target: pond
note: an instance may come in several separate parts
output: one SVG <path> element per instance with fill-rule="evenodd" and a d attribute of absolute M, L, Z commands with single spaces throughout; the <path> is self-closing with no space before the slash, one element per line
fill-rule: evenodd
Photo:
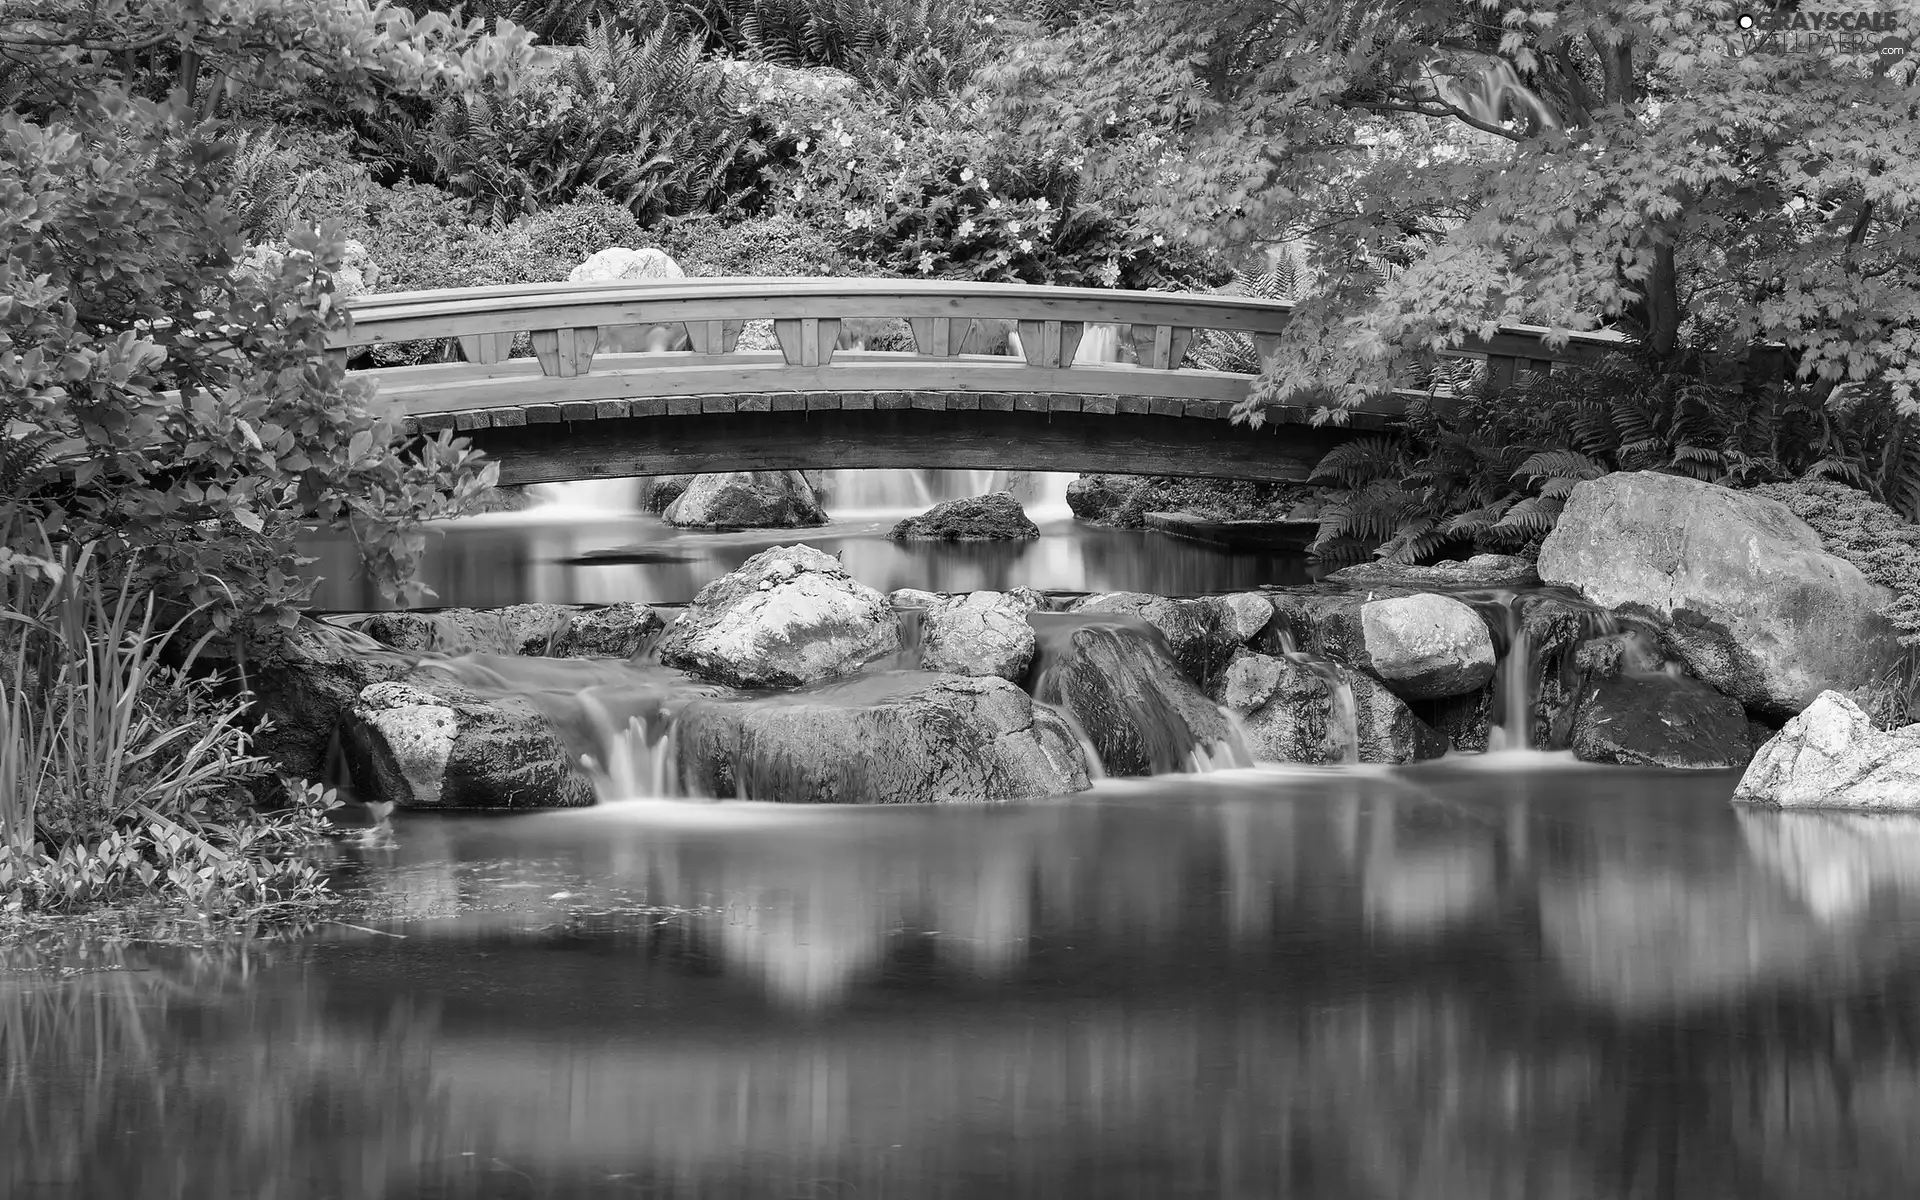
<path fill-rule="evenodd" d="M 7 950 L 0 988 L 0 1193 L 10 1197 L 1129 1197 L 1762 1198 L 1903 1196 L 1920 1173 L 1920 827 L 1888 818 L 1735 810 L 1732 774 L 1635 771 L 1519 752 L 1402 768 L 1268 768 L 1110 782 L 1067 800 L 1015 806 L 839 808 L 637 801 L 526 816 L 397 815 L 391 835 L 345 843 L 335 868 L 356 907 L 310 937 L 197 951 L 129 945 L 50 957 Z"/>

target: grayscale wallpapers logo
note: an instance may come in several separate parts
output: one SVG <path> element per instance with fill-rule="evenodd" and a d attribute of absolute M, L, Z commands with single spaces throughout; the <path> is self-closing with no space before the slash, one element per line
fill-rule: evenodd
<path fill-rule="evenodd" d="M 1775 52 L 1824 50 L 1835 53 L 1878 56 L 1883 66 L 1912 53 L 1916 29 L 1920 24 L 1912 11 L 1894 11 L 1867 4 L 1804 6 L 1796 0 L 1784 0 L 1764 8 L 1756 7 L 1737 16 L 1734 20 L 1748 50 Z"/>

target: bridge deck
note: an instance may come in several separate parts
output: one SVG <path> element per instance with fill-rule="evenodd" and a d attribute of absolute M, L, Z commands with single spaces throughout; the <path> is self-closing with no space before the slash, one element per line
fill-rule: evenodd
<path fill-rule="evenodd" d="M 522 285 L 359 297 L 348 305 L 353 321 L 332 343 L 338 355 L 386 342 L 454 338 L 466 361 L 366 370 L 420 432 L 456 429 L 501 461 L 504 483 L 683 471 L 815 466 L 952 466 L 1098 470 L 1294 479 L 1328 446 L 1404 413 L 1407 395 L 1385 394 L 1360 405 L 1341 428 L 1312 427 L 1306 409 L 1269 409 L 1262 430 L 1229 423 L 1230 411 L 1249 394 L 1254 376 L 1183 367 L 1197 329 L 1245 334 L 1262 356 L 1273 353 L 1293 306 L 1249 297 L 879 279 L 691 279 L 642 283 Z M 1511 326 L 1465 349 L 1485 358 L 1496 381 L 1620 346 L 1615 334 L 1576 334 L 1561 343 L 1543 329 Z M 905 318 L 916 348 L 908 353 L 841 350 L 840 330 L 846 320 Z M 1085 330 L 1096 323 L 1121 326 L 1139 362 L 1076 362 Z M 691 351 L 625 353 L 619 330 L 663 326 L 680 328 Z M 978 321 L 1018 329 L 1021 357 L 961 353 Z M 747 321 L 771 320 L 778 351 L 736 350 Z M 534 358 L 509 358 L 520 334 L 529 335 Z"/>

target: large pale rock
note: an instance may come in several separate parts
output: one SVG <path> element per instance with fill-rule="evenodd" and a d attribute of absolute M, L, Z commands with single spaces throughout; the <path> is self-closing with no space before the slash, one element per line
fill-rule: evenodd
<path fill-rule="evenodd" d="M 568 282 L 593 283 L 671 281 L 685 277 L 685 273 L 669 255 L 656 248 L 609 247 L 595 253 L 570 271 Z M 684 325 L 678 322 L 665 324 L 614 326 L 601 327 L 598 331 L 596 353 L 623 353 L 683 350 L 689 347 Z"/>
<path fill-rule="evenodd" d="M 997 676 L 1017 683 L 1025 678 L 1036 650 L 1035 632 L 1026 615 L 1037 606 L 1028 598 L 981 590 L 962 596 L 945 596 L 913 589 L 901 589 L 888 596 L 894 606 L 920 610 L 921 666 L 926 670 L 968 676 Z"/>
<path fill-rule="evenodd" d="M 609 247 L 593 254 L 569 272 L 568 282 L 583 283 L 632 282 L 685 278 L 685 273 L 668 254 L 656 248 Z"/>
<path fill-rule="evenodd" d="M 1824 692 L 1755 755 L 1735 791 L 1734 801 L 1778 806 L 1871 810 L 1920 811 L 1920 722 L 1892 732 L 1877 731 L 1864 711 L 1846 696 L 1830 691 Z"/>
<path fill-rule="evenodd" d="M 361 692 L 344 730 L 356 780 L 368 799 L 412 809 L 473 809 L 571 807 L 593 803 L 591 783 L 571 769 L 571 756 L 556 730 L 530 701 L 516 696 L 485 699 L 455 682 L 418 676 L 370 685 Z"/>
<path fill-rule="evenodd" d="M 809 546 L 773 547 L 750 558 L 739 569 L 703 587 L 687 610 L 663 633 L 658 646 L 661 662 L 736 687 L 796 686 L 854 672 L 868 662 L 898 650 L 898 623 L 884 595 L 853 580 L 836 559 Z"/>
<path fill-rule="evenodd" d="M 816 500 L 812 487 L 799 471 L 731 472 L 695 476 L 662 515 L 669 525 L 693 528 L 787 528 L 825 524 L 826 515 Z"/>
<path fill-rule="evenodd" d="M 1851 564 L 1824 552 L 1818 534 L 1776 501 L 1676 476 L 1641 472 L 1617 473 L 1576 486 L 1554 532 L 1543 543 L 1538 569 L 1544 582 L 1575 587 L 1589 600 L 1609 608 L 1638 607 L 1671 625 L 1670 639 L 1696 676 L 1753 709 L 1778 716 L 1796 714 L 1824 689 L 1849 690 L 1869 683 L 1894 660 L 1898 648 L 1890 624 L 1877 613 L 1892 597 Z"/>
<path fill-rule="evenodd" d="M 1040 646 L 1035 668 L 1034 697 L 1070 712 L 1089 738 L 1109 774 L 1130 776 L 1186 771 L 1198 764 L 1232 757 L 1234 732 L 1217 705 L 1200 692 L 1170 657 L 1163 636 L 1137 616 L 1082 612 L 1071 614 L 1032 614 Z"/>
<path fill-rule="evenodd" d="M 1240 718 L 1254 756 L 1259 761 L 1327 764 L 1354 761 L 1370 763 L 1404 763 L 1439 757 L 1448 749 L 1447 739 L 1414 715 L 1407 705 L 1378 681 L 1338 664 L 1277 657 L 1241 649 L 1233 655 L 1212 695 Z"/>
<path fill-rule="evenodd" d="M 1058 715 L 1035 705 L 1024 691 L 1001 678 L 905 673 L 820 686 L 769 701 L 697 699 L 684 706 L 678 718 L 677 745 L 682 784 L 689 794 L 779 802 L 872 804 L 944 802 L 988 803 L 1038 799 L 1085 789 L 1089 784 L 1087 765 L 1078 740 Z"/>
<path fill-rule="evenodd" d="M 938 504 L 921 514 L 902 520 L 887 535 L 893 540 L 1024 540 L 1040 536 L 1038 527 L 1028 518 L 1018 500 L 1005 491 L 958 499 Z"/>
<path fill-rule="evenodd" d="M 1492 679 L 1496 661 L 1492 639 L 1485 623 L 1471 608 L 1457 600 L 1430 593 L 1367 602 L 1359 609 L 1364 660 L 1352 664 L 1376 676 L 1402 697 L 1424 699 L 1461 695 L 1475 691 Z"/>

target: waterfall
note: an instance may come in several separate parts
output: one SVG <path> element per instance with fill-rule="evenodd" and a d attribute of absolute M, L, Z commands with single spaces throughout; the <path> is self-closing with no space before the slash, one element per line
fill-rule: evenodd
<path fill-rule="evenodd" d="M 535 485 L 529 490 L 551 508 L 616 515 L 634 514 L 639 511 L 643 485 L 643 477 L 623 477 L 619 478 L 583 480 Z"/>
<path fill-rule="evenodd" d="M 1504 640 L 1496 669 L 1496 694 L 1499 704 L 1495 725 L 1489 732 L 1489 751 L 1555 750 L 1565 730 L 1548 729 L 1537 738 L 1533 727 L 1550 676 L 1565 670 L 1565 657 L 1587 639 L 1615 634 L 1620 628 L 1613 614 L 1564 589 L 1499 590 L 1459 595 L 1460 599 L 1484 613 L 1495 609 Z M 1553 661 L 1544 661 L 1536 639 L 1545 635 Z M 1530 623 L 1537 607 L 1550 603 L 1556 611 Z"/>

